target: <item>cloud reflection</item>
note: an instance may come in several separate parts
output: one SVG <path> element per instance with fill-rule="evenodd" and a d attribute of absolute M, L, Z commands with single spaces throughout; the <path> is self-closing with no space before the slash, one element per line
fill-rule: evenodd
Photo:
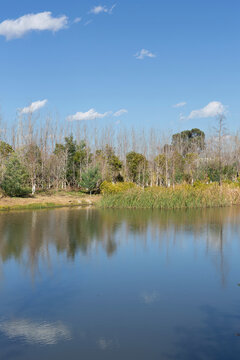
<path fill-rule="evenodd" d="M 144 303 L 149 305 L 154 303 L 158 301 L 159 301 L 159 294 L 155 291 L 150 293 L 144 292 L 146 293 L 141 294 L 141 298 Z"/>
<path fill-rule="evenodd" d="M 105 350 L 113 349 L 114 348 L 118 348 L 119 346 L 119 344 L 117 340 L 112 339 L 108 339 L 104 337 L 100 337 L 97 341 L 97 344 L 100 349 L 104 351 Z"/>
<path fill-rule="evenodd" d="M 20 319 L 18 320 L 6 321 L 0 322 L 0 331 L 4 334 L 11 339 L 16 338 L 20 338 L 24 339 L 28 343 L 34 344 L 36 343 L 44 345 L 52 345 L 56 344 L 60 341 L 65 340 L 71 340 L 71 334 L 68 328 L 60 322 L 55 322 L 51 323 L 47 322 L 34 322 L 30 320 L 26 319 Z"/>

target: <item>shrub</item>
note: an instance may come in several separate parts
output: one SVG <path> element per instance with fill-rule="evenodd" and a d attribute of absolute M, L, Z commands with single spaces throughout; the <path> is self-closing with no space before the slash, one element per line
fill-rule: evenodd
<path fill-rule="evenodd" d="M 3 180 L 1 184 L 1 188 L 2 188 L 6 195 L 13 197 L 15 197 L 13 196 L 19 197 L 27 195 L 31 193 L 31 189 L 27 186 L 29 178 L 26 169 L 22 164 L 19 159 L 14 153 L 9 159 L 6 165 L 6 169 Z"/>
<path fill-rule="evenodd" d="M 101 185 L 100 187 L 101 193 L 106 194 L 114 194 L 124 192 L 134 188 L 136 188 L 136 184 L 129 182 L 119 182 L 115 183 L 104 181 Z"/>

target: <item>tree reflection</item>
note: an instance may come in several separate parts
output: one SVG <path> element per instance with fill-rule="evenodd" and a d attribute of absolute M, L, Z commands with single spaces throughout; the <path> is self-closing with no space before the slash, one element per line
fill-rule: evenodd
<path fill-rule="evenodd" d="M 231 241 L 231 236 L 238 236 L 240 231 L 239 223 L 240 209 L 236 207 L 231 208 L 176 211 L 142 210 L 109 210 L 87 209 L 68 209 L 5 213 L 0 214 L 0 257 L 3 263 L 12 258 L 24 264 L 34 272 L 40 260 L 51 262 L 51 248 L 55 249 L 58 254 L 65 254 L 70 260 L 74 260 L 77 254 L 81 253 L 86 256 L 100 248 L 109 256 L 113 256 L 119 247 L 129 241 L 136 241 L 138 245 L 157 241 L 161 245 L 167 244 L 167 247 L 183 244 L 188 236 L 192 237 L 197 250 L 203 243 L 206 249 L 206 254 L 211 256 L 221 275 L 223 284 L 229 267 L 225 255 L 225 248 Z"/>

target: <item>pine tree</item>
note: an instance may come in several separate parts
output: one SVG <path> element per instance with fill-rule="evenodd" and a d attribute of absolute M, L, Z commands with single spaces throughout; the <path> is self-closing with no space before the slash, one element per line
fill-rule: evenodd
<path fill-rule="evenodd" d="M 13 154 L 9 159 L 6 165 L 6 169 L 1 186 L 1 187 L 5 193 L 9 196 L 13 197 L 14 196 L 18 197 L 19 196 L 23 196 L 31 193 L 31 188 L 27 187 L 27 183 L 29 179 L 29 177 L 25 168 L 21 163 L 19 159 L 16 154 Z"/>
<path fill-rule="evenodd" d="M 90 168 L 85 172 L 82 175 L 82 179 L 80 183 L 80 186 L 90 193 L 90 195 L 91 195 L 93 191 L 97 191 L 100 185 L 100 182 L 101 178 L 100 173 L 98 167 L 93 167 L 95 168 Z"/>

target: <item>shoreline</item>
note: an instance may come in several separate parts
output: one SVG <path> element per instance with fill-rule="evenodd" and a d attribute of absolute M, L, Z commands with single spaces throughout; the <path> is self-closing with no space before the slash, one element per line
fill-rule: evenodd
<path fill-rule="evenodd" d="M 211 208 L 240 205 L 240 186 L 235 184 L 224 184 L 220 186 L 216 183 L 210 184 L 197 184 L 196 186 L 186 185 L 179 185 L 174 188 L 151 187 L 145 189 L 137 188 L 133 188 L 120 192 L 117 185 L 113 185 L 110 193 L 105 190 L 102 195 L 89 195 L 75 191 L 60 191 L 45 193 L 38 193 L 33 196 L 23 197 L 14 197 L 14 198 L 2 196 L 0 199 L 0 211 L 46 209 L 52 208 L 69 207 L 99 206 L 99 208 L 146 209 L 175 209 L 198 208 Z"/>
<path fill-rule="evenodd" d="M 100 195 L 94 195 L 90 196 L 90 195 L 65 194 L 47 195 L 42 195 L 38 194 L 31 197 L 20 198 L 16 197 L 15 198 L 5 197 L 0 198 L 0 212 L 10 211 L 17 210 L 26 210 L 49 209 L 66 207 L 89 206 L 94 206 L 100 199 Z"/>

